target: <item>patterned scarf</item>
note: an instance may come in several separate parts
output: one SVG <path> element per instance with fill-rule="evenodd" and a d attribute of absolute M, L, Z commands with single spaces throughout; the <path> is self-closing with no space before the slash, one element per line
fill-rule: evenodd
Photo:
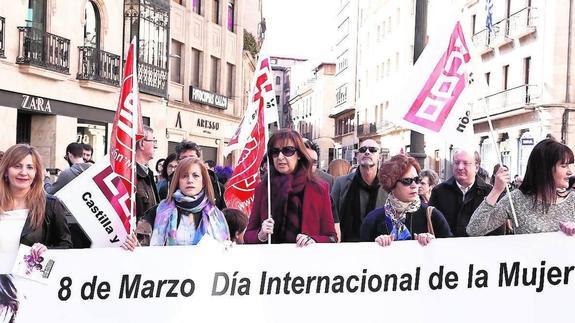
<path fill-rule="evenodd" d="M 419 197 L 415 201 L 409 202 L 403 202 L 398 199 L 390 192 L 384 205 L 385 217 L 386 215 L 385 222 L 390 234 L 395 236 L 395 240 L 408 240 L 412 239 L 411 233 L 405 224 L 406 218 L 406 213 L 412 213 L 417 211 L 420 207 L 421 203 Z"/>
<path fill-rule="evenodd" d="M 191 245 L 196 245 L 206 233 L 218 241 L 230 240 L 228 225 L 222 212 L 211 204 L 205 194 L 204 190 L 192 197 L 186 196 L 178 189 L 173 195 L 173 200 L 162 200 L 157 209 L 155 222 L 150 244 L 152 246 L 178 245 L 176 237 L 178 225 L 179 209 L 187 213 L 196 214 L 201 213 L 201 218 L 196 228 L 190 232 L 190 236 L 188 241 L 192 241 Z"/>

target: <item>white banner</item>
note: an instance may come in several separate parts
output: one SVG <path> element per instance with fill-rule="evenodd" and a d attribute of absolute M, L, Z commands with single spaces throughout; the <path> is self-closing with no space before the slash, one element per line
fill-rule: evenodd
<path fill-rule="evenodd" d="M 120 215 L 129 213 L 129 195 L 125 188 L 120 181 L 120 177 L 112 169 L 107 155 L 69 183 L 56 194 L 74 216 L 80 225 L 92 241 L 92 247 L 120 246 L 127 235 L 125 224 L 129 223 L 127 219 L 121 220 Z"/>
<path fill-rule="evenodd" d="M 304 248 L 286 245 L 233 246 L 230 251 L 217 246 L 161 247 L 139 248 L 133 253 L 114 248 L 75 250 L 49 250 L 44 257 L 54 260 L 47 285 L 23 279 L 16 279 L 20 304 L 16 322 L 183 322 L 206 318 L 211 322 L 293 322 L 298 320 L 308 322 L 510 322 L 572 322 L 572 297 L 575 291 L 575 238 L 558 233 L 480 238 L 455 238 L 434 240 L 428 247 L 421 247 L 414 241 L 396 242 L 384 249 L 373 243 L 317 244 Z"/>

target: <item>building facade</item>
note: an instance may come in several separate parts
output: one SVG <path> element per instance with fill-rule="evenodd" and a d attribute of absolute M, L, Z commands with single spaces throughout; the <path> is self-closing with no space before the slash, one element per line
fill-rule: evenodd
<path fill-rule="evenodd" d="M 574 10 L 572 1 L 547 1 L 541 0 L 519 1 L 493 1 L 493 33 L 488 33 L 485 27 L 486 12 L 481 1 L 468 1 L 466 5 L 466 22 L 473 33 L 473 43 L 481 58 L 486 80 L 488 84 L 487 109 L 476 108 L 473 114 L 475 135 L 485 168 L 491 172 L 498 159 L 494 144 L 490 137 L 486 115 L 490 114 L 496 133 L 496 144 L 499 149 L 503 163 L 509 167 L 512 174 L 522 175 L 525 171 L 529 155 L 534 145 L 549 135 L 572 147 L 575 143 L 575 135 L 573 109 L 574 54 L 573 49 L 574 38 L 573 29 Z"/>
<path fill-rule="evenodd" d="M 355 156 L 355 150 L 358 146 L 356 131 L 357 118 L 356 117 L 356 90 L 358 86 L 357 69 L 358 43 L 358 29 L 359 23 L 364 14 L 360 10 L 360 0 L 340 0 L 338 12 L 336 18 L 336 25 L 337 29 L 335 49 L 336 63 L 335 88 L 335 103 L 330 114 L 334 121 L 335 158 L 342 158 L 352 162 Z"/>
<path fill-rule="evenodd" d="M 292 87 L 292 68 L 307 61 L 303 59 L 286 57 L 270 56 L 274 81 L 274 86 L 275 96 L 278 108 L 279 118 L 279 128 L 294 128 L 292 110 L 289 104 L 291 97 L 295 95 L 296 89 Z"/>
<path fill-rule="evenodd" d="M 169 2 L 158 0 L 138 2 L 134 1 L 110 0 L 65 1 L 61 0 L 28 0 L 24 1 L 3 1 L 0 5 L 0 75 L 0 117 L 3 121 L 3 135 L 0 139 L 0 151 L 16 143 L 29 143 L 37 147 L 47 168 L 66 169 L 67 163 L 64 159 L 66 146 L 71 142 L 80 142 L 90 144 L 94 147 L 94 160 L 100 160 L 108 151 L 108 143 L 115 111 L 118 104 L 123 55 L 127 53 L 128 45 L 132 37 L 136 37 L 139 50 L 139 81 L 141 105 L 144 122 L 159 132 L 165 128 L 168 47 L 166 46 L 169 32 Z M 158 145 L 159 149 L 165 148 L 166 142 L 159 139 Z M 152 29 L 156 31 L 153 35 L 147 32 Z"/>
<path fill-rule="evenodd" d="M 211 1 L 171 1 L 171 34 L 170 77 L 168 89 L 168 104 L 165 136 L 169 143 L 166 153 L 173 152 L 177 143 L 184 139 L 194 141 L 201 147 L 203 160 L 212 160 L 221 165 L 231 165 L 235 162 L 233 153 L 225 159 L 221 151 L 228 143 L 237 128 L 246 108 L 245 99 L 249 90 L 246 86 L 254 73 L 244 69 L 244 64 L 255 66 L 253 57 L 247 57 L 243 45 L 245 15 L 261 16 L 261 7 L 258 0 L 240 1 L 228 0 L 224 1 L 215 0 Z M 248 12 L 244 10 L 246 3 L 253 1 L 259 9 Z M 258 27 L 251 26 L 252 31 Z"/>
<path fill-rule="evenodd" d="M 292 84 L 292 86 L 297 88 L 295 96 L 290 99 L 289 104 L 292 110 L 294 128 L 299 131 L 302 136 L 316 143 L 319 147 L 318 166 L 320 169 L 327 170 L 329 163 L 334 159 L 335 153 L 335 144 L 333 138 L 334 119 L 329 116 L 335 100 L 333 95 L 334 91 L 334 86 L 335 64 L 331 63 L 321 63 L 311 71 L 308 80 L 303 83 L 298 85 Z"/>

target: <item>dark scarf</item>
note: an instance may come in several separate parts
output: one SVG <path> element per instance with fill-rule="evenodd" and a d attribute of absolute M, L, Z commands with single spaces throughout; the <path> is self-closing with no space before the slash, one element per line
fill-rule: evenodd
<path fill-rule="evenodd" d="M 271 177 L 271 207 L 272 217 L 274 221 L 274 232 L 272 235 L 272 243 L 292 243 L 296 242 L 296 237 L 301 231 L 303 195 L 303 191 L 307 182 L 306 173 L 304 168 L 298 167 L 294 173 L 288 175 L 276 174 Z"/>
<path fill-rule="evenodd" d="M 361 176 L 360 169 L 358 168 L 352 181 L 349 189 L 343 201 L 342 214 L 340 214 L 340 222 L 343 242 L 355 242 L 360 241 L 360 229 L 362 222 L 360 210 L 360 194 L 361 190 L 368 192 L 369 198 L 366 209 L 364 214 L 366 215 L 374 209 L 376 204 L 378 193 L 380 187 L 377 175 L 371 185 L 368 185 Z"/>

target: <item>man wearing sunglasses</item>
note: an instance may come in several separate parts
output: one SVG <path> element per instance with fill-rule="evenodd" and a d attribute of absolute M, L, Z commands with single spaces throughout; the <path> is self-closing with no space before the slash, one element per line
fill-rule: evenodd
<path fill-rule="evenodd" d="M 472 214 L 490 192 L 492 187 L 481 178 L 478 175 L 479 166 L 472 150 L 457 149 L 453 155 L 452 162 L 452 166 L 453 176 L 444 182 L 438 185 L 432 190 L 429 205 L 437 208 L 445 217 L 450 227 L 451 231 L 455 237 L 467 237 L 466 228 Z M 503 226 L 490 233 L 490 235 L 504 234 L 505 226 Z"/>
<path fill-rule="evenodd" d="M 387 198 L 387 194 L 380 187 L 378 175 L 380 148 L 376 141 L 369 139 L 361 142 L 356 155 L 358 166 L 356 170 L 348 175 L 336 178 L 332 188 L 331 195 L 334 205 L 334 219 L 336 231 L 341 242 L 355 242 L 360 241 L 360 231 L 361 225 L 366 215 L 373 210 L 383 206 Z"/>

